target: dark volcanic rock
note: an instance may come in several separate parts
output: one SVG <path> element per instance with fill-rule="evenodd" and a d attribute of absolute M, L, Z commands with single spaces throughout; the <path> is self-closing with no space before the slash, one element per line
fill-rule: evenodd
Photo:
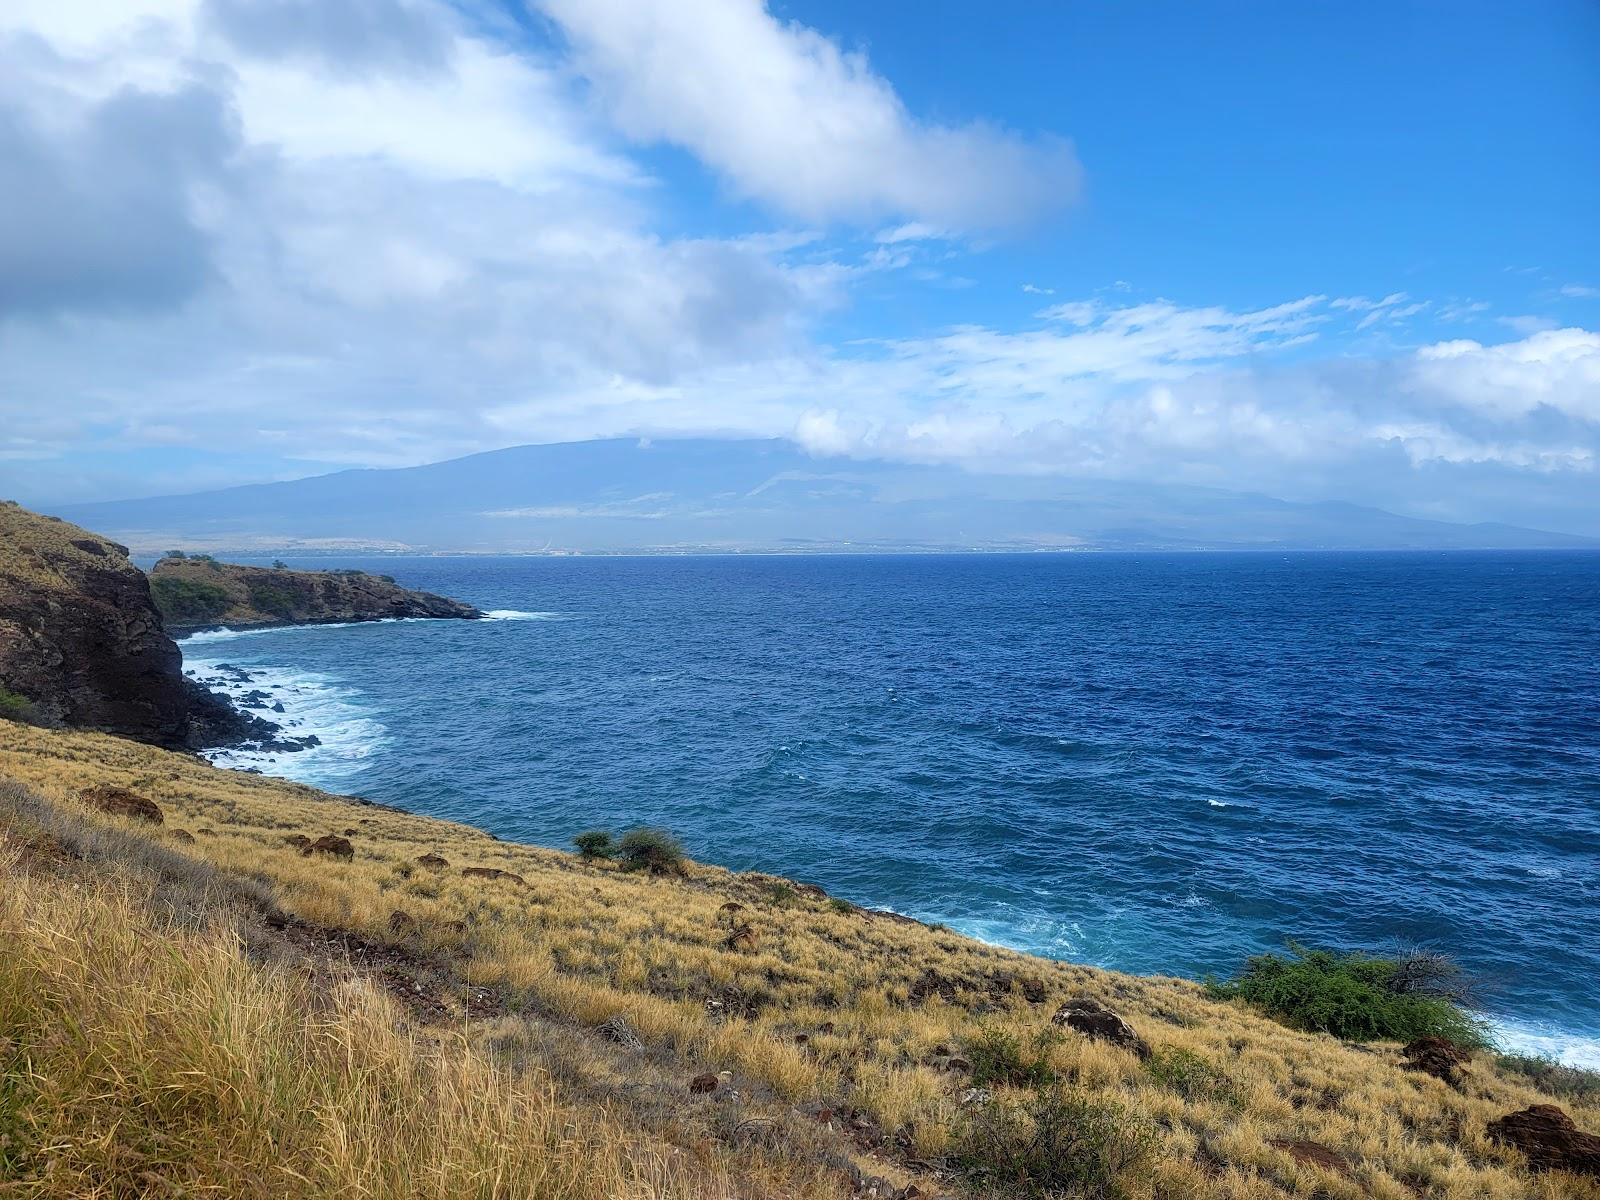
<path fill-rule="evenodd" d="M 84 791 L 81 796 L 86 803 L 105 812 L 159 825 L 164 823 L 164 815 L 159 806 L 147 798 L 124 788 L 102 784 Z"/>
<path fill-rule="evenodd" d="M 151 572 L 151 591 L 170 629 L 183 632 L 223 625 L 233 628 L 359 622 L 403 618 L 477 619 L 484 615 L 472 606 L 430 593 L 407 589 L 382 576 L 359 571 L 305 571 L 222 563 L 206 557 L 162 559 Z"/>
<path fill-rule="evenodd" d="M 1415 1039 L 1406 1045 L 1402 1051 L 1402 1065 L 1407 1069 L 1430 1074 L 1454 1087 L 1460 1087 L 1462 1069 L 1470 1060 L 1470 1053 L 1447 1039 L 1436 1036 L 1424 1036 Z"/>
<path fill-rule="evenodd" d="M 300 850 L 302 855 L 324 854 L 345 861 L 353 861 L 354 851 L 352 843 L 346 838 L 336 835 L 323 835 Z"/>
<path fill-rule="evenodd" d="M 126 548 L 66 523 L 30 512 L 10 502 L 0 502 L 0 686 L 27 699 L 42 722 L 123 735 L 169 748 L 196 748 L 271 734 L 275 726 L 239 713 L 226 701 L 182 676 L 180 651 L 165 630 L 145 576 L 128 561 Z"/>
<path fill-rule="evenodd" d="M 1581 1131 L 1564 1110 L 1555 1105 L 1541 1104 L 1509 1114 L 1489 1124 L 1487 1133 L 1496 1141 L 1513 1146 L 1524 1154 L 1532 1170 L 1562 1170 L 1600 1177 L 1600 1136 Z"/>
<path fill-rule="evenodd" d="M 1051 1019 L 1054 1024 L 1070 1028 L 1093 1039 L 1105 1041 L 1132 1051 L 1141 1059 L 1149 1058 L 1151 1051 L 1148 1045 L 1122 1017 L 1108 1009 L 1094 999 L 1084 997 L 1064 1002 Z"/>

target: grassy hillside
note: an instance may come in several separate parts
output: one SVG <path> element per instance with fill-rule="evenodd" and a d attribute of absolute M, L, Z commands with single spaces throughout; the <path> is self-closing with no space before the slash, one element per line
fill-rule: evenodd
<path fill-rule="evenodd" d="M 1490 1119 L 1550 1098 L 1479 1054 L 1460 1089 L 1400 1066 L 1398 1048 L 1296 1032 L 1181 980 L 1131 977 L 1017 955 L 914 923 L 865 912 L 783 881 L 691 864 L 683 876 L 628 873 L 609 863 L 500 841 L 471 828 L 373 807 L 112 738 L 1 724 L 0 867 L 0 1190 L 40 1196 L 190 1194 L 204 1181 L 224 1195 L 829 1197 L 854 1195 L 858 1177 L 880 1176 L 919 1195 L 1525 1199 L 1600 1198 L 1600 1184 L 1561 1173 L 1535 1174 L 1485 1132 Z M 1116 1010 L 1152 1048 L 1149 1058 L 1050 1024 L 1059 1004 L 1086 996 Z M 155 801 L 165 816 L 160 826 L 93 813 L 79 797 L 107 783 Z M 354 857 L 306 856 L 288 838 L 347 837 Z M 1561 1099 L 1582 1127 L 1600 1129 L 1600 1102 Z"/>

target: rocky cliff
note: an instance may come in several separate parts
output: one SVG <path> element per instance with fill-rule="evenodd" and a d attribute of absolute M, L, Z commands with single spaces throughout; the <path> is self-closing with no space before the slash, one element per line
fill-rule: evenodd
<path fill-rule="evenodd" d="M 28 716 L 41 722 L 116 733 L 169 748 L 196 748 L 271 734 L 276 727 L 238 712 L 229 702 L 184 678 L 180 651 L 166 631 L 145 576 L 128 560 L 126 548 L 74 525 L 29 511 L 11 502 L 0 502 L 0 699 L 12 715 Z"/>
<path fill-rule="evenodd" d="M 164 558 L 151 572 L 151 590 L 169 629 L 177 633 L 215 626 L 239 627 L 357 622 L 399 618 L 440 618 L 477 619 L 484 614 L 471 606 L 430 593 L 405 589 L 388 577 L 357 571 L 306 571 L 221 563 L 207 556 Z"/>

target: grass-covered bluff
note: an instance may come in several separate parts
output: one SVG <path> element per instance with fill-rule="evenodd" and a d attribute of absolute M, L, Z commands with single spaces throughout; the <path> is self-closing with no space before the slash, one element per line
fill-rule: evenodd
<path fill-rule="evenodd" d="M 1522 1155 L 1488 1135 L 1492 1120 L 1553 1098 L 1559 1078 L 1508 1070 L 1483 1051 L 1471 1054 L 1456 1085 L 1404 1066 L 1395 1042 L 1350 1043 L 1293 1028 L 1187 981 L 1124 975 L 1032 958 L 852 906 L 800 884 L 682 861 L 656 872 L 661 846 L 623 863 L 500 842 L 475 829 L 352 802 L 113 738 L 1 724 L 0 859 L 0 1182 L 30 1196 L 213 1194 L 248 1196 L 826 1197 L 855 1195 L 862 1176 L 922 1195 L 1510 1200 L 1600 1197 L 1596 1182 L 1567 1172 L 1530 1173 Z M 1092 1037 L 1051 1018 L 1071 1003 L 1116 1014 L 1134 1041 Z M 118 789 L 155 802 L 162 823 L 96 812 Z M 1600 1098 L 1574 1085 L 1562 1101 L 1581 1127 L 1600 1127 Z"/>
<path fill-rule="evenodd" d="M 150 572 L 150 592 L 169 632 L 179 633 L 211 626 L 245 627 L 367 621 L 397 618 L 478 618 L 483 614 L 472 606 L 433 594 L 404 588 L 391 577 L 358 570 L 296 571 L 279 563 L 267 568 L 227 563 L 205 554 L 188 555 L 174 551 L 162 558 Z"/>

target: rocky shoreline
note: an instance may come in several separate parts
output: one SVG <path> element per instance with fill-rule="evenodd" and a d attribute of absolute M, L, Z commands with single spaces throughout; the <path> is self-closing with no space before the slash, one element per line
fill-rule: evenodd
<path fill-rule="evenodd" d="M 173 636 L 216 626 L 265 627 L 421 618 L 478 619 L 484 615 L 471 605 L 398 586 L 392 579 L 356 571 L 309 572 L 226 564 L 207 558 L 168 557 L 148 576 L 131 562 L 127 548 L 86 529 L 0 501 L 0 713 L 36 724 L 111 733 L 166 748 L 193 752 L 242 745 L 270 752 L 297 752 L 321 744 L 316 736 L 295 737 L 264 715 L 270 704 L 234 700 L 184 672 L 183 655 Z"/>

